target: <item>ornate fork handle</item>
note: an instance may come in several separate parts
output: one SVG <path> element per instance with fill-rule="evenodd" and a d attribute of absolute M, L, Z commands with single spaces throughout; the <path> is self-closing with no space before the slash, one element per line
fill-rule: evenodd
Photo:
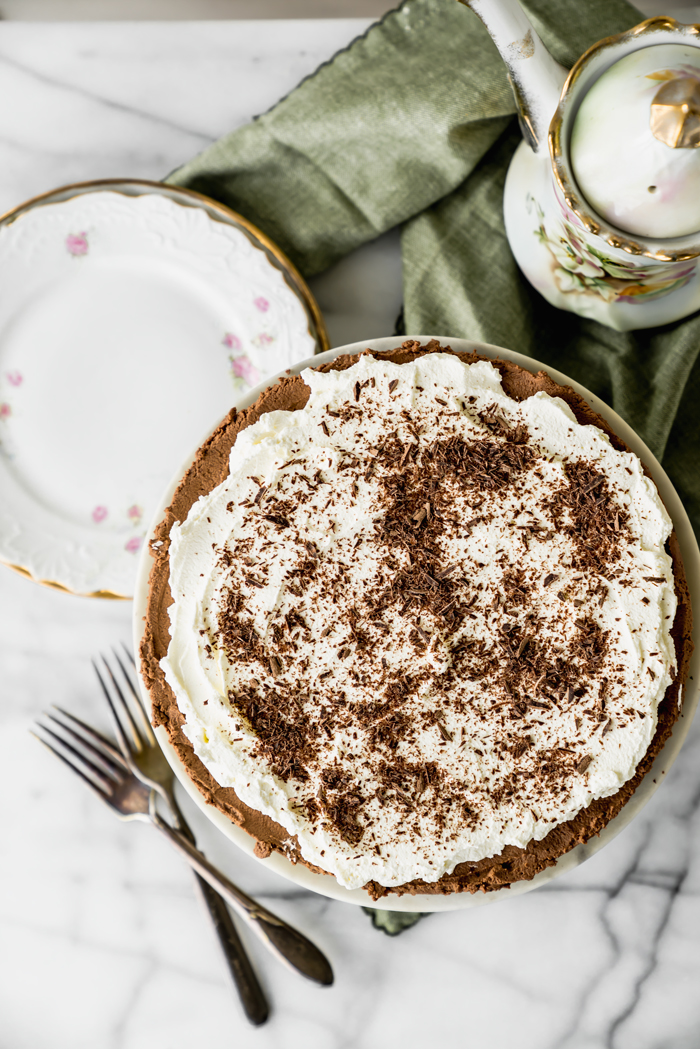
<path fill-rule="evenodd" d="M 269 1007 L 260 984 L 222 897 L 198 872 L 193 870 L 197 890 L 210 917 L 248 1018 L 255 1025 L 263 1024 L 269 1016 Z M 195 846 L 194 836 L 179 809 L 176 815 L 180 832 Z"/>
<path fill-rule="evenodd" d="M 194 868 L 193 873 L 197 891 L 210 917 L 230 971 L 238 990 L 245 1012 L 251 1022 L 256 1025 L 264 1024 L 269 1015 L 269 1007 L 261 986 L 222 897 Z M 176 829 L 196 848 L 196 840 L 178 804 L 173 791 L 162 784 L 161 792 L 170 809 Z M 150 804 L 151 816 L 155 808 Z"/>
<path fill-rule="evenodd" d="M 151 818 L 153 823 L 169 840 L 178 851 L 185 856 L 195 871 L 214 888 L 244 917 L 251 923 L 282 959 L 308 978 L 322 985 L 330 985 L 333 981 L 333 973 L 329 962 L 318 948 L 299 932 L 263 907 L 239 889 L 211 865 L 207 859 L 189 842 L 185 836 L 162 819 L 151 804 Z"/>

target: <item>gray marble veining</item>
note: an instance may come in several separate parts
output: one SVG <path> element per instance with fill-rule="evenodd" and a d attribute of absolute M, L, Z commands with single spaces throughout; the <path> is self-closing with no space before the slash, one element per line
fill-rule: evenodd
<path fill-rule="evenodd" d="M 130 605 L 70 597 L 30 583 L 0 568 L 0 903 L 0 1049 L 167 1049 L 235 1045 L 243 1049 L 414 1049 L 444 1045 L 531 1049 L 696 1049 L 700 1041 L 700 725 L 695 725 L 664 787 L 621 836 L 582 866 L 539 891 L 461 913 L 434 915 L 394 941 L 376 932 L 360 910 L 300 891 L 236 850 L 183 798 L 201 844 L 215 862 L 317 940 L 333 961 L 338 978 L 332 990 L 317 990 L 269 959 L 252 938 L 247 938 L 273 1003 L 273 1020 L 255 1031 L 244 1022 L 216 946 L 192 892 L 189 873 L 147 826 L 123 826 L 28 735 L 29 722 L 51 701 L 107 728 L 88 658 L 95 652 L 130 637 Z M 117 174 L 157 179 L 218 136 L 266 108 L 368 24 L 363 20 L 333 22 L 51 25 L 0 24 L 0 207 L 4 209 L 62 183 Z M 336 343 L 390 333 L 401 301 L 397 238 L 393 233 L 313 281 Z"/>

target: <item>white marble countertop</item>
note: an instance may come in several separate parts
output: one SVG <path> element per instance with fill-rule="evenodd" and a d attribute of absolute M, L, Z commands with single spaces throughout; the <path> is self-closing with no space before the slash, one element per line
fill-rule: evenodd
<path fill-rule="evenodd" d="M 700 727 L 695 725 L 668 780 L 643 812 L 617 839 L 580 868 L 535 892 L 465 912 L 431 916 L 395 940 L 373 929 L 363 911 L 298 890 L 235 850 L 184 800 L 204 850 L 233 878 L 311 935 L 330 956 L 336 971 L 335 987 L 321 991 L 283 968 L 246 937 L 273 1005 L 273 1019 L 258 1031 L 246 1025 L 209 928 L 193 894 L 189 872 L 147 826 L 121 824 L 28 735 L 28 726 L 52 701 L 107 729 L 89 661 L 92 654 L 130 637 L 130 603 L 73 598 L 33 584 L 0 568 L 0 1049 L 178 1049 L 182 1046 L 294 1049 L 422 1049 L 445 1044 L 511 1049 L 695 1049 L 700 1042 Z M 160 177 L 212 140 L 263 110 L 367 25 L 363 19 L 314 22 L 0 25 L 0 210 L 62 183 L 107 176 Z M 390 333 L 401 299 L 396 235 L 389 235 L 313 282 L 336 344 Z"/>

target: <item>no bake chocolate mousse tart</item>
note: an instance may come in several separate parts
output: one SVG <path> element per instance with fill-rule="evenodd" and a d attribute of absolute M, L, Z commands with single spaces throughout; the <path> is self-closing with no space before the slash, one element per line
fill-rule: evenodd
<path fill-rule="evenodd" d="M 259 857 L 275 851 L 373 896 L 493 890 L 536 875 L 615 818 L 646 775 L 679 714 L 692 646 L 690 600 L 679 549 L 666 509 L 642 463 L 574 390 L 508 361 L 455 353 L 447 345 L 409 341 L 389 352 L 344 356 L 268 387 L 249 410 L 232 412 L 197 453 L 151 543 L 154 559 L 141 657 L 155 723 L 161 724 L 204 797 L 255 838 Z"/>

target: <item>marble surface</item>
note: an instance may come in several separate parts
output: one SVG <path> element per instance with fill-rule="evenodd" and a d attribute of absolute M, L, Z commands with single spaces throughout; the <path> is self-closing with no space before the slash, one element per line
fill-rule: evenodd
<path fill-rule="evenodd" d="M 89 662 L 91 655 L 130 637 L 130 604 L 75 598 L 33 585 L 5 568 L 0 571 L 0 1049 L 178 1049 L 182 1046 L 296 1049 L 415 1049 L 448 1044 L 530 1049 L 695 1049 L 700 1040 L 700 723 L 694 727 L 667 781 L 639 817 L 611 844 L 578 869 L 538 891 L 461 913 L 430 916 L 396 940 L 374 930 L 363 911 L 298 890 L 234 849 L 183 799 L 202 847 L 230 876 L 312 936 L 330 956 L 337 974 L 334 988 L 319 990 L 277 964 L 249 935 L 246 939 L 273 1005 L 272 1020 L 258 1031 L 247 1026 L 195 895 L 189 872 L 148 826 L 122 824 L 27 733 L 31 722 L 49 703 L 58 703 L 106 730 L 107 724 Z M 264 109 L 367 25 L 362 20 L 324 22 L 80 25 L 0 25 L 0 209 L 61 183 L 112 175 L 158 178 L 220 134 Z M 337 343 L 390 333 L 401 298 L 396 236 L 389 235 L 313 282 Z"/>

